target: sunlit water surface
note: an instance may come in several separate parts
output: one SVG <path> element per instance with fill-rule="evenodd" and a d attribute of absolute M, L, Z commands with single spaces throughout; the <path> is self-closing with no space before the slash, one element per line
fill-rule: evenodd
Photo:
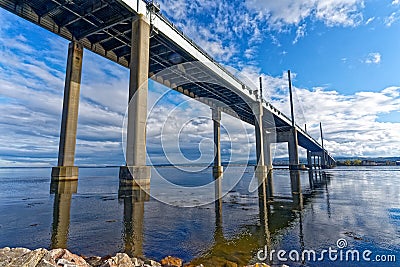
<path fill-rule="evenodd" d="M 257 262 L 257 253 L 267 245 L 269 249 L 291 251 L 314 250 L 318 253 L 330 247 L 338 249 L 336 242 L 341 238 L 347 241 L 347 248 L 360 251 L 371 250 L 374 255 L 396 255 L 397 264 L 392 262 L 374 262 L 372 266 L 396 266 L 400 260 L 400 167 L 345 167 L 314 173 L 302 172 L 300 177 L 303 196 L 303 205 L 293 203 L 289 170 L 273 170 L 273 197 L 267 206 L 267 216 L 260 215 L 258 195 L 251 183 L 254 174 L 253 167 L 248 167 L 240 179 L 236 178 L 241 168 L 226 170 L 223 180 L 222 210 L 213 203 L 206 204 L 214 194 L 213 186 L 206 185 L 213 181 L 211 168 L 199 172 L 187 173 L 173 168 L 159 167 L 152 170 L 151 195 L 155 196 L 142 202 L 136 197 L 124 197 L 119 194 L 118 168 L 81 168 L 77 188 L 50 192 L 50 169 L 0 169 L 0 247 L 27 247 L 33 249 L 40 247 L 48 248 L 65 246 L 74 253 L 86 255 L 108 255 L 123 251 L 133 255 L 141 255 L 159 260 L 167 255 L 178 256 L 186 261 L 203 262 L 208 266 L 220 266 L 227 260 L 242 264 Z M 322 261 L 286 261 L 288 266 L 371 266 L 371 262 L 345 262 L 326 258 Z M 273 265 L 279 261 L 274 254 Z M 167 184 L 160 177 L 168 179 Z"/>

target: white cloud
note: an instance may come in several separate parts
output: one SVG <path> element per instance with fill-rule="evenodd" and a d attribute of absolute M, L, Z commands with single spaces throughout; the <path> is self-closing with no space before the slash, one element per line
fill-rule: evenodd
<path fill-rule="evenodd" d="M 372 17 L 368 19 L 365 24 L 368 25 L 374 21 L 375 19 L 375 17 Z"/>
<path fill-rule="evenodd" d="M 319 122 L 323 122 L 326 148 L 336 156 L 397 156 L 400 152 L 400 123 L 386 122 L 379 122 L 378 118 L 382 115 L 391 113 L 400 110 L 400 86 L 389 87 L 377 92 L 359 92 L 352 95 L 344 95 L 332 90 L 327 90 L 322 87 L 317 87 L 312 90 L 296 87 L 296 74 L 292 73 L 294 93 L 294 100 L 296 123 L 302 127 L 307 123 L 307 130 L 315 139 L 319 140 Z M 287 74 L 283 73 L 280 78 L 258 73 L 257 69 L 253 69 L 253 77 L 263 76 L 264 84 L 264 97 L 285 114 L 290 115 Z"/>
<path fill-rule="evenodd" d="M 360 10 L 364 7 L 364 0 L 292 0 L 270 1 L 246 0 L 246 6 L 255 12 L 261 12 L 271 26 L 277 28 L 282 28 L 288 25 L 298 25 L 307 18 L 310 17 L 324 22 L 328 26 L 334 26 L 338 25 L 347 26 L 355 26 L 359 24 L 362 17 Z"/>
<path fill-rule="evenodd" d="M 392 3 L 392 5 L 396 5 L 400 4 L 400 0 L 393 0 Z"/>
<path fill-rule="evenodd" d="M 296 36 L 293 42 L 293 44 L 296 44 L 299 40 L 300 39 L 304 37 L 306 33 L 306 25 L 305 23 L 301 25 L 297 28 L 296 32 Z"/>
<path fill-rule="evenodd" d="M 240 52 L 233 40 L 239 37 L 247 36 L 249 41 L 249 49 L 262 39 L 255 17 L 245 12 L 245 8 L 238 7 L 227 1 L 213 1 L 209 0 L 205 1 L 198 0 L 190 1 L 186 1 L 160 0 L 162 12 L 166 13 L 181 30 L 198 44 L 213 57 L 220 61 L 227 62 Z"/>
<path fill-rule="evenodd" d="M 178 28 L 191 38 L 213 57 L 222 63 L 235 62 L 235 67 L 257 63 L 256 53 L 259 49 L 259 45 L 268 37 L 276 46 L 282 46 L 277 34 L 284 33 L 295 34 L 293 38 L 294 44 L 306 35 L 306 25 L 312 24 L 317 21 L 321 21 L 329 27 L 338 26 L 357 26 L 363 21 L 362 12 L 364 5 L 364 0 L 292 0 L 270 1 L 249 0 L 243 1 L 235 0 L 231 1 L 195 0 L 191 1 L 181 0 L 160 0 L 162 12 L 170 18 Z M 239 44 L 234 40 L 244 40 Z M 246 63 L 240 55 L 245 55 Z"/>
<path fill-rule="evenodd" d="M 0 161 L 9 166 L 20 166 L 22 161 L 30 165 L 35 165 L 39 162 L 45 166 L 55 165 L 57 160 L 62 103 L 68 43 L 64 40 L 57 38 L 34 44 L 29 41 L 30 30 L 23 33 L 28 36 L 18 34 L 14 36 L 13 31 L 6 31 L 0 39 L 0 107 L 0 128 L 2 129 L 0 137 Z M 123 117 L 127 103 L 128 88 L 126 79 L 128 71 L 119 66 L 97 56 L 87 51 L 84 54 L 84 64 L 81 91 L 76 160 L 77 164 L 93 164 L 96 159 L 99 164 L 123 164 L 121 145 L 121 130 Z M 110 159 L 107 155 L 111 152 L 117 156 Z M 6 30 L 1 24 L 0 32 Z M 90 77 L 96 77 L 95 81 Z"/>
<path fill-rule="evenodd" d="M 367 57 L 364 61 L 366 64 L 379 64 L 381 61 L 381 54 L 377 52 L 373 52 L 375 53 L 369 53 Z"/>
<path fill-rule="evenodd" d="M 393 12 L 390 16 L 385 18 L 384 21 L 384 22 L 387 27 L 391 27 L 394 23 L 398 21 L 400 18 L 399 14 L 397 12 Z"/>

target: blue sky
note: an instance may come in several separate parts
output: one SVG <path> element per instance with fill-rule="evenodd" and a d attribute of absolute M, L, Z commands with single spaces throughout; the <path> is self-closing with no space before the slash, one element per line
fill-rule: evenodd
<path fill-rule="evenodd" d="M 327 149 L 337 156 L 400 156 L 400 2 L 396 0 L 304 0 L 259 1 L 160 0 L 162 13 L 217 60 L 233 70 L 241 77 L 256 84 L 259 76 L 264 78 L 264 97 L 289 116 L 286 70 L 292 69 L 295 89 L 296 120 L 300 126 L 307 122 L 309 133 L 319 139 L 319 121 L 323 122 Z M 0 123 L 0 166 L 22 166 L 26 165 L 51 166 L 56 165 L 66 60 L 68 42 L 1 9 L 0 14 Z M 78 165 L 107 164 L 119 165 L 124 163 L 122 131 L 127 100 L 128 70 L 85 50 L 81 94 L 76 161 Z M 148 151 L 152 163 L 182 162 L 179 148 L 188 162 L 210 162 L 212 158 L 212 122 L 209 108 L 174 92 L 167 93 L 167 88 L 150 81 L 148 135 Z M 222 122 L 226 128 L 223 137 L 223 159 L 237 161 L 254 157 L 254 129 L 224 114 Z M 278 145 L 275 150 L 275 157 L 286 156 L 285 145 Z M 177 129 L 182 130 L 180 136 L 173 133 Z"/>

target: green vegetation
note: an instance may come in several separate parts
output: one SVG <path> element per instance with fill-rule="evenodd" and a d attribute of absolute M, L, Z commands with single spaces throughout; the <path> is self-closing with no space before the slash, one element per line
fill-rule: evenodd
<path fill-rule="evenodd" d="M 346 160 L 343 162 L 337 162 L 338 165 L 351 166 L 360 166 L 362 165 L 362 161 L 358 159 L 352 161 L 350 160 Z"/>
<path fill-rule="evenodd" d="M 396 162 L 395 161 L 385 160 L 378 161 L 372 160 L 350 159 L 345 159 L 347 160 L 337 161 L 337 166 L 392 166 L 396 165 Z"/>

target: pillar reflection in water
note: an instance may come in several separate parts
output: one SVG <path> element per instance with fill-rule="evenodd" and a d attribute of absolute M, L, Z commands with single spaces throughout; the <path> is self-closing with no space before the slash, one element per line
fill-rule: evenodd
<path fill-rule="evenodd" d="M 123 219 L 124 227 L 124 232 L 123 236 L 124 242 L 124 252 L 132 257 L 136 257 L 143 256 L 143 233 L 144 207 L 144 203 L 149 201 L 150 197 L 148 193 L 149 189 L 145 189 L 141 187 L 132 185 L 124 186 L 120 184 L 118 195 L 120 200 L 124 202 L 124 215 Z"/>
<path fill-rule="evenodd" d="M 258 194 L 259 202 L 259 218 L 260 222 L 261 232 L 260 238 L 262 238 L 261 242 L 260 242 L 262 246 L 265 246 L 266 250 L 266 255 L 269 255 L 272 248 L 271 235 L 269 227 L 269 221 L 271 214 L 269 201 L 273 198 L 273 189 L 272 185 L 273 177 L 273 173 L 271 169 L 267 173 L 267 177 L 257 177 L 259 182 Z M 267 261 L 269 261 L 269 257 L 267 257 Z M 263 175 L 258 173 L 258 176 Z"/>
<path fill-rule="evenodd" d="M 330 174 L 328 174 L 324 172 L 322 175 L 324 179 L 325 187 L 326 198 L 327 204 L 327 208 L 328 218 L 331 218 L 331 213 L 330 200 L 330 196 L 328 186 L 328 184 L 330 180 Z"/>
<path fill-rule="evenodd" d="M 221 241 L 224 239 L 223 232 L 223 225 L 222 227 L 223 222 L 222 199 L 222 184 L 223 174 L 220 172 L 213 172 L 213 177 L 215 181 L 215 226 L 214 239 L 216 242 Z"/>
<path fill-rule="evenodd" d="M 273 183 L 273 171 L 271 168 L 269 171 L 268 169 L 267 178 L 266 190 L 267 194 L 267 199 L 272 199 L 273 197 L 274 192 Z"/>
<path fill-rule="evenodd" d="M 304 234 L 303 229 L 303 216 L 301 212 L 299 212 L 299 238 L 301 253 L 302 256 L 303 254 L 303 253 L 305 250 Z M 302 257 L 302 266 L 305 266 L 306 263 L 305 258 Z"/>
<path fill-rule="evenodd" d="M 291 188 L 293 201 L 294 209 L 297 210 L 302 210 L 303 208 L 303 198 L 301 190 L 300 173 L 300 171 L 290 171 Z"/>
<path fill-rule="evenodd" d="M 314 175 L 314 171 L 310 169 L 308 172 L 309 178 L 309 185 L 311 190 L 315 189 L 314 188 L 314 181 L 313 177 Z"/>
<path fill-rule="evenodd" d="M 77 192 L 78 181 L 52 181 L 50 188 L 50 193 L 56 195 L 54 196 L 53 213 L 52 233 L 51 240 L 51 249 L 60 248 L 67 248 L 67 244 L 69 231 L 70 221 L 70 208 L 71 206 L 72 194 L 78 193 Z"/>

